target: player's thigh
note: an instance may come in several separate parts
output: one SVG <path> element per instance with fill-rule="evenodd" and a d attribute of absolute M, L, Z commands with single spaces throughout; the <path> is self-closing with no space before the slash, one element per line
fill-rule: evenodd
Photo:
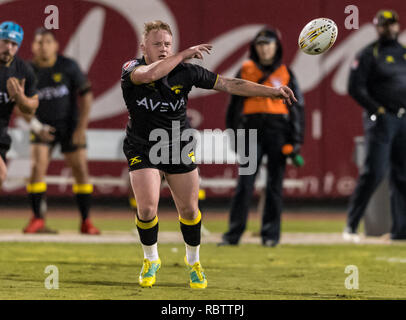
<path fill-rule="evenodd" d="M 199 183 L 199 176 L 198 171 L 199 170 L 195 169 L 189 172 L 178 174 L 164 174 L 170 188 L 174 201 L 178 211 L 182 218 L 189 219 L 193 219 L 197 217 L 198 213 L 198 205 Z"/>
<path fill-rule="evenodd" d="M 49 145 L 45 144 L 31 144 L 31 158 L 32 162 L 31 179 L 31 183 L 38 182 L 42 182 L 44 179 L 49 165 L 50 157 L 50 149 Z"/>
<path fill-rule="evenodd" d="M 0 157 L 0 187 L 1 187 L 6 178 L 7 174 L 7 168 L 5 163 L 2 157 Z"/>
<path fill-rule="evenodd" d="M 88 179 L 89 179 L 88 175 L 87 152 L 88 151 L 84 148 L 78 148 L 77 150 L 70 152 L 65 152 L 64 154 L 65 160 L 68 166 L 72 169 L 72 173 L 77 183 L 88 183 Z"/>
<path fill-rule="evenodd" d="M 157 213 L 158 203 L 159 203 L 161 180 L 161 175 L 159 169 L 149 168 L 142 169 L 130 171 L 130 180 L 133 192 L 136 199 L 138 215 L 141 220 L 149 220 L 154 218 Z"/>

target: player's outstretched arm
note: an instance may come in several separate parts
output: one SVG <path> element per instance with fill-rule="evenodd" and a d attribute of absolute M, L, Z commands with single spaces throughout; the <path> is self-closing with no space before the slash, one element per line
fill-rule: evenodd
<path fill-rule="evenodd" d="M 25 79 L 20 80 L 14 77 L 12 77 L 7 80 L 7 89 L 9 96 L 11 100 L 15 101 L 15 103 L 22 112 L 28 114 L 35 114 L 36 109 L 38 108 L 39 102 L 37 94 L 31 97 L 27 97 L 24 92 L 25 84 Z"/>
<path fill-rule="evenodd" d="M 297 102 L 296 98 L 293 92 L 290 88 L 286 86 L 282 86 L 275 88 L 262 85 L 246 80 L 235 78 L 226 78 L 222 76 L 219 76 L 215 85 L 213 89 L 220 91 L 226 92 L 234 95 L 245 96 L 249 96 L 268 97 L 274 99 L 283 99 L 286 103 L 290 105 L 294 102 Z"/>
<path fill-rule="evenodd" d="M 131 81 L 136 84 L 149 83 L 157 80 L 162 78 L 168 74 L 180 63 L 186 60 L 193 59 L 191 58 L 203 59 L 203 52 L 210 54 L 210 50 L 212 49 L 212 46 L 208 44 L 203 44 L 194 46 L 187 49 L 174 55 L 170 56 L 166 58 L 152 63 L 148 65 L 142 65 L 132 71 L 131 76 Z"/>

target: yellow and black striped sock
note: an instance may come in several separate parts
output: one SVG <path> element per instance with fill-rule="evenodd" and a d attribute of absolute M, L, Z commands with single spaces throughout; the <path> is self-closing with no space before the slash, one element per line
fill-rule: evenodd
<path fill-rule="evenodd" d="M 77 204 L 83 221 L 88 218 L 89 213 L 91 205 L 92 196 L 93 190 L 93 185 L 91 184 L 74 184 L 72 188 L 75 195 Z"/>
<path fill-rule="evenodd" d="M 158 240 L 158 231 L 159 229 L 158 218 L 156 215 L 152 220 L 146 221 L 140 220 L 136 215 L 135 220 L 140 239 L 141 243 L 144 245 L 150 246 L 155 244 Z"/>
<path fill-rule="evenodd" d="M 190 246 L 196 246 L 200 245 L 201 237 L 201 213 L 199 209 L 198 215 L 195 219 L 191 220 L 183 219 L 183 218 L 179 216 L 181 230 L 185 243 Z"/>
<path fill-rule="evenodd" d="M 44 218 L 43 215 L 44 215 L 42 211 L 41 210 L 41 204 L 43 200 L 46 193 L 47 188 L 47 184 L 44 182 L 35 182 L 37 183 L 33 183 L 27 184 L 26 189 L 29 195 L 30 200 L 33 213 L 36 218 Z"/>

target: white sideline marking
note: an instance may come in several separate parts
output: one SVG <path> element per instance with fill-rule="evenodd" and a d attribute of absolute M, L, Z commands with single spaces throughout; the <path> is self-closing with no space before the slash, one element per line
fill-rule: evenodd
<path fill-rule="evenodd" d="M 98 244 L 105 243 L 139 243 L 139 239 L 137 234 L 130 231 L 124 232 L 105 231 L 102 235 L 97 236 L 85 235 L 80 234 L 76 231 L 63 231 L 58 234 L 23 234 L 19 231 L 0 230 L 0 242 L 41 242 L 64 243 L 94 243 Z M 342 238 L 341 233 L 283 233 L 281 239 L 280 244 L 303 245 L 325 245 L 340 244 L 352 246 L 370 244 L 387 244 L 406 245 L 405 241 L 392 241 L 386 238 L 372 237 L 361 238 L 360 243 L 356 244 L 346 242 Z M 159 234 L 159 243 L 183 243 L 183 238 L 181 232 L 169 232 L 161 231 Z M 202 235 L 202 243 L 217 243 L 221 241 L 222 233 L 212 233 L 209 235 Z M 241 240 L 241 244 L 261 244 L 261 239 L 248 233 Z"/>
<path fill-rule="evenodd" d="M 391 257 L 387 258 L 389 257 L 377 257 L 376 260 L 385 261 L 392 263 L 406 263 L 406 258 Z"/>

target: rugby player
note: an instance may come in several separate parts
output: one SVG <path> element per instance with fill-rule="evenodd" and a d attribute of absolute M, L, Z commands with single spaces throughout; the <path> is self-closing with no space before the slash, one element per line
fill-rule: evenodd
<path fill-rule="evenodd" d="M 92 223 L 89 217 L 93 187 L 89 182 L 86 147 L 86 131 L 88 124 L 88 118 L 92 102 L 91 86 L 87 78 L 81 71 L 77 63 L 73 60 L 58 54 L 58 42 L 51 30 L 41 28 L 36 31 L 32 47 L 33 58 L 31 64 L 38 80 L 39 106 L 34 116 L 24 118 L 30 122 L 31 132 L 31 149 L 32 167 L 30 181 L 27 187 L 33 213 L 33 217 L 23 231 L 25 233 L 33 233 L 52 232 L 45 226 L 46 196 L 47 185 L 45 179 L 53 148 L 59 143 L 66 163 L 71 168 L 74 179 L 73 191 L 81 216 L 80 232 L 84 234 L 96 235 L 101 233 Z"/>
<path fill-rule="evenodd" d="M 6 158 L 6 154 L 10 147 L 11 143 L 11 139 L 7 132 L 8 125 L 15 106 L 23 113 L 28 114 L 33 114 L 38 106 L 38 97 L 36 93 L 35 75 L 29 65 L 19 58 L 16 54 L 23 40 L 24 33 L 22 27 L 15 22 L 7 21 L 0 24 L 0 189 L 7 176 Z"/>
<path fill-rule="evenodd" d="M 272 88 L 241 79 L 226 78 L 209 71 L 197 65 L 185 62 L 192 58 L 203 59 L 203 53 L 210 53 L 212 46 L 208 44 L 194 46 L 178 53 L 172 53 L 172 33 L 169 25 L 161 21 L 146 22 L 141 44 L 142 58 L 128 61 L 123 65 L 121 78 L 123 95 L 130 117 L 127 127 L 123 149 L 128 161 L 131 183 L 137 203 L 136 224 L 144 253 L 143 265 L 139 278 L 140 287 L 151 287 L 156 281 L 156 272 L 162 267 L 157 248 L 158 226 L 157 210 L 160 192 L 161 175 L 164 175 L 169 186 L 179 215 L 180 227 L 186 246 L 185 262 L 189 269 L 191 288 L 203 289 L 207 287 L 207 280 L 200 262 L 199 253 L 201 233 L 201 213 L 198 207 L 199 177 L 196 164 L 194 162 L 194 153 L 189 141 L 181 141 L 180 148 L 185 157 L 174 152 L 176 148 L 172 135 L 177 133 L 172 127 L 179 127 L 181 134 L 189 126 L 186 119 L 186 106 L 189 93 L 193 86 L 206 89 L 213 89 L 243 96 L 265 96 L 277 99 L 283 99 L 289 104 L 296 99 L 292 91 L 287 87 Z M 154 128 L 168 132 L 169 140 L 159 142 L 162 147 L 160 152 L 172 155 L 168 161 L 157 162 L 155 156 L 151 157 L 157 143 L 150 138 L 150 134 L 154 135 Z"/>

